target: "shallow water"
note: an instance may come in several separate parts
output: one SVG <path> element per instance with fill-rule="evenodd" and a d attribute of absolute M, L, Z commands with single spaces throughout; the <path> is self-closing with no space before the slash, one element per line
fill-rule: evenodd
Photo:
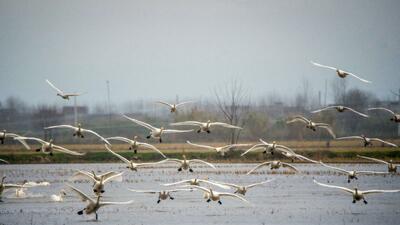
<path fill-rule="evenodd" d="M 7 176 L 6 183 L 19 183 L 26 179 L 32 181 L 48 181 L 52 185 L 44 187 L 37 187 L 26 190 L 27 198 L 15 198 L 15 191 L 3 193 L 3 201 L 0 205 L 0 224 L 122 224 L 275 224 L 380 224 L 397 224 L 400 213 L 400 193 L 391 193 L 367 195 L 367 206 L 360 202 L 353 204 L 351 196 L 344 192 L 319 186 L 311 182 L 313 178 L 321 182 L 350 187 L 357 186 L 361 189 L 393 189 L 400 188 L 400 175 L 372 176 L 359 175 L 359 180 L 347 184 L 347 177 L 331 171 L 318 165 L 308 164 L 295 164 L 304 173 L 298 174 L 286 174 L 284 169 L 273 173 L 267 168 L 262 168 L 252 175 L 244 175 L 256 164 L 217 164 L 218 170 L 202 167 L 194 167 L 194 173 L 184 172 L 177 173 L 176 167 L 147 168 L 141 169 L 137 172 L 128 171 L 122 164 L 47 164 L 45 165 L 1 165 L 0 172 Z M 222 199 L 222 206 L 215 202 L 206 203 L 200 191 L 174 193 L 175 200 L 166 200 L 157 205 L 158 195 L 129 192 L 128 188 L 160 190 L 164 188 L 158 184 L 173 182 L 197 177 L 233 183 L 248 184 L 274 178 L 272 182 L 253 188 L 246 194 L 245 198 L 250 201 L 250 205 L 237 200 L 228 198 Z M 75 213 L 84 208 L 85 204 L 78 199 L 74 193 L 68 192 L 64 202 L 57 203 L 51 200 L 50 195 L 58 193 L 60 189 L 65 188 L 65 183 L 69 183 L 87 193 L 91 195 L 91 183 L 84 181 L 68 182 L 75 169 L 93 170 L 97 173 L 103 173 L 111 170 L 116 171 L 125 171 L 123 182 L 113 182 L 106 184 L 103 201 L 125 201 L 133 199 L 134 203 L 127 206 L 105 206 L 98 211 L 99 221 L 94 221 L 94 215 L 79 216 Z M 382 165 L 366 164 L 339 164 L 341 168 L 350 169 L 386 171 L 386 167 Z"/>

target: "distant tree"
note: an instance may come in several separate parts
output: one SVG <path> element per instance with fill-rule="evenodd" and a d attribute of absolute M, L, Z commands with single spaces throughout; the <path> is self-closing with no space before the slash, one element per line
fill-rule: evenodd
<path fill-rule="evenodd" d="M 340 79 L 336 78 L 332 80 L 331 84 L 331 88 L 333 93 L 334 101 L 337 104 L 346 104 L 346 95 L 347 83 L 346 79 Z"/>

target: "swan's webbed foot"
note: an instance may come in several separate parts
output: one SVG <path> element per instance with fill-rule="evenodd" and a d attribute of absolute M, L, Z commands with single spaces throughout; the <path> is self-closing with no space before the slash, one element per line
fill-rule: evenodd
<path fill-rule="evenodd" d="M 79 136 L 82 138 L 84 138 L 84 135 Z"/>
<path fill-rule="evenodd" d="M 159 142 L 160 143 L 162 143 L 162 139 L 160 137 Z"/>
<path fill-rule="evenodd" d="M 40 152 L 42 150 L 40 148 L 35 150 L 36 152 Z"/>
<path fill-rule="evenodd" d="M 74 137 L 78 134 L 74 133 L 73 136 Z"/>
<path fill-rule="evenodd" d="M 78 215 L 83 215 L 83 213 L 86 208 L 84 208 L 84 209 L 77 212 Z"/>
<path fill-rule="evenodd" d="M 197 133 L 200 133 L 201 131 L 201 129 L 197 130 Z"/>
<path fill-rule="evenodd" d="M 207 199 L 209 200 L 205 201 L 209 203 L 211 200 L 212 199 Z"/>
<path fill-rule="evenodd" d="M 182 167 L 179 167 L 181 168 L 178 168 L 177 172 L 178 170 L 178 172 L 182 171 Z"/>
<path fill-rule="evenodd" d="M 158 205 L 161 201 L 162 200 L 158 199 L 157 203 Z"/>
<path fill-rule="evenodd" d="M 170 200 L 174 200 L 175 198 L 170 196 Z"/>
<path fill-rule="evenodd" d="M 211 131 L 209 130 L 205 131 L 208 133 L 211 133 Z"/>
<path fill-rule="evenodd" d="M 193 169 L 189 168 L 189 172 L 192 172 L 190 173 L 194 172 Z"/>
<path fill-rule="evenodd" d="M 266 154 L 267 154 L 267 151 L 266 150 L 261 153 Z"/>
<path fill-rule="evenodd" d="M 134 154 L 137 154 L 137 149 L 135 149 L 134 152 Z"/>
<path fill-rule="evenodd" d="M 149 135 L 145 137 L 148 139 L 150 139 L 151 135 Z"/>
<path fill-rule="evenodd" d="M 53 156 L 53 152 L 50 152 L 49 155 L 52 156 Z"/>
<path fill-rule="evenodd" d="M 350 179 L 348 179 L 348 183 L 350 183 Z"/>
<path fill-rule="evenodd" d="M 95 219 L 97 222 L 98 219 L 98 215 L 96 211 L 95 213 Z"/>
<path fill-rule="evenodd" d="M 1 140 L 1 144 L 4 144 L 4 139 L 1 139 L 0 142 Z"/>
<path fill-rule="evenodd" d="M 364 198 L 363 200 L 364 204 L 368 204 L 368 203 Z"/>
<path fill-rule="evenodd" d="M 222 203 L 219 199 L 218 203 L 221 205 L 222 205 Z"/>
<path fill-rule="evenodd" d="M 352 202 L 354 205 L 356 202 L 356 200 L 354 198 Z"/>

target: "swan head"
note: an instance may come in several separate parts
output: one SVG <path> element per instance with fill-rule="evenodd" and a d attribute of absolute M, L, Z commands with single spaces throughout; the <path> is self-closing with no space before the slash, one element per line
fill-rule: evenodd
<path fill-rule="evenodd" d="M 163 125 L 161 128 L 160 126 L 160 130 L 163 131 L 164 129 Z"/>
<path fill-rule="evenodd" d="M 79 123 L 76 125 L 80 128 L 81 127 L 81 123 Z"/>
<path fill-rule="evenodd" d="M 137 140 L 138 136 L 135 135 L 133 138 L 133 140 Z"/>
<path fill-rule="evenodd" d="M 391 159 L 388 161 L 391 163 L 394 161 Z"/>
<path fill-rule="evenodd" d="M 207 123 L 210 123 L 211 121 L 212 120 L 207 120 Z"/>

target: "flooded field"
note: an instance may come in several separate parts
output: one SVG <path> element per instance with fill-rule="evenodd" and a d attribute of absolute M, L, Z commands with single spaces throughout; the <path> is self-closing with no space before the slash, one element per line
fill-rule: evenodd
<path fill-rule="evenodd" d="M 267 168 L 260 169 L 256 174 L 245 175 L 255 164 L 218 164 L 218 170 L 202 167 L 194 167 L 194 172 L 177 172 L 177 167 L 144 168 L 136 172 L 128 171 L 123 164 L 46 164 L 44 165 L 1 165 L 0 173 L 7 176 L 6 183 L 20 183 L 24 180 L 51 182 L 50 186 L 30 188 L 26 192 L 26 198 L 15 198 L 15 191 L 3 192 L 3 201 L 0 205 L 0 224 L 136 224 L 262 224 L 364 224 L 397 224 L 400 213 L 400 193 L 390 193 L 370 195 L 366 197 L 368 204 L 358 202 L 353 205 L 351 195 L 337 190 L 321 187 L 312 182 L 313 178 L 321 182 L 352 188 L 357 185 L 360 189 L 400 189 L 400 175 L 374 176 L 360 175 L 358 180 L 347 183 L 347 177 L 317 165 L 307 164 L 295 164 L 304 173 L 298 174 L 286 174 L 283 169 L 273 173 Z M 166 200 L 157 205 L 158 195 L 129 192 L 128 188 L 162 190 L 163 184 L 196 177 L 241 184 L 248 184 L 274 178 L 272 182 L 251 189 L 245 197 L 251 204 L 228 198 L 222 199 L 222 206 L 215 202 L 207 203 L 200 191 L 173 193 L 174 200 Z M 79 216 L 77 212 L 85 207 L 85 203 L 81 202 L 74 193 L 69 191 L 64 184 L 69 183 L 92 196 L 91 183 L 84 181 L 69 182 L 69 179 L 76 169 L 86 170 L 101 173 L 109 171 L 125 171 L 122 182 L 113 182 L 106 184 L 103 201 L 122 201 L 135 200 L 132 205 L 106 206 L 98 211 L 99 221 L 94 221 L 94 214 Z M 365 164 L 339 164 L 346 169 L 386 171 L 385 165 Z M 53 202 L 49 195 L 56 194 L 63 188 L 68 191 L 63 202 Z"/>

